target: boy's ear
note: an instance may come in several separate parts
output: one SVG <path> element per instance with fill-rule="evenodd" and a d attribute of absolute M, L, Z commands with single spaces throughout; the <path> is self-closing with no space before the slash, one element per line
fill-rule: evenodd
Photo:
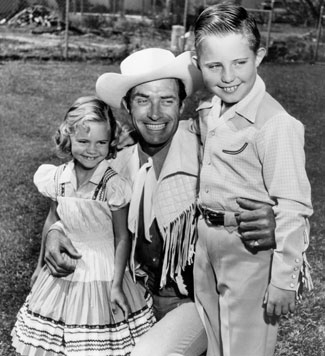
<path fill-rule="evenodd" d="M 257 51 L 255 62 L 256 63 L 256 67 L 258 67 L 262 61 L 266 54 L 266 49 L 264 47 L 260 47 Z"/>
<path fill-rule="evenodd" d="M 192 55 L 192 62 L 194 66 L 196 66 L 200 71 L 200 68 L 198 58 L 195 54 L 193 57 Z"/>

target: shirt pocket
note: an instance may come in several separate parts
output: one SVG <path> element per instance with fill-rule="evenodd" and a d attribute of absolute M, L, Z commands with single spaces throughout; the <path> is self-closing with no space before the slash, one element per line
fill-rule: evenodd
<path fill-rule="evenodd" d="M 239 148 L 237 150 L 234 146 L 234 148 L 230 150 L 226 149 L 222 149 L 222 152 L 229 155 L 238 155 L 242 153 L 248 146 L 248 142 L 244 142 L 242 145 L 238 145 Z"/>

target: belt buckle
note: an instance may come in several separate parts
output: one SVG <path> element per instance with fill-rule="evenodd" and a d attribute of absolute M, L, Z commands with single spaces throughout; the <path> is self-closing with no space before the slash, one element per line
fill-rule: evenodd
<path fill-rule="evenodd" d="M 205 210 L 204 215 L 206 221 L 209 225 L 220 226 L 224 226 L 224 219 L 225 213 L 223 212 L 217 211 Z"/>

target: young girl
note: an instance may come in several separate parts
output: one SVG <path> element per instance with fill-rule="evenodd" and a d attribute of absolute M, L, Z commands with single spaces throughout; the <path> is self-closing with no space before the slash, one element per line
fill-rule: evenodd
<path fill-rule="evenodd" d="M 134 283 L 128 271 L 125 271 L 131 243 L 127 228 L 127 214 L 131 191 L 129 183 L 110 168 L 108 159 L 113 157 L 116 149 L 118 128 L 108 105 L 95 97 L 80 97 L 68 111 L 56 135 L 56 140 L 58 152 L 73 159 L 67 163 L 59 166 L 43 165 L 35 172 L 34 181 L 41 194 L 57 202 L 57 215 L 65 233 L 82 256 L 78 261 L 74 273 L 62 278 L 54 278 L 46 265 L 42 267 L 29 295 L 19 312 L 15 326 L 12 332 L 13 344 L 19 354 L 23 355 L 52 356 L 57 355 L 100 356 L 129 355 L 133 345 L 154 323 L 150 300 L 144 289 Z"/>

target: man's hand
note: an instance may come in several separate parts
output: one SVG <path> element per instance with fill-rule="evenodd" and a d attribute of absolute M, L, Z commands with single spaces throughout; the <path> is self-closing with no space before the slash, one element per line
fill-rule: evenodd
<path fill-rule="evenodd" d="M 71 242 L 61 231 L 57 230 L 50 230 L 46 238 L 45 247 L 44 260 L 50 270 L 52 275 L 56 277 L 64 277 L 74 272 L 78 260 L 82 257 L 74 247 Z"/>
<path fill-rule="evenodd" d="M 271 283 L 266 294 L 264 303 L 266 304 L 266 311 L 268 316 L 280 316 L 281 314 L 285 315 L 289 312 L 293 313 L 295 309 L 295 296 L 296 292 L 294 291 L 281 289 L 274 286 Z"/>
<path fill-rule="evenodd" d="M 257 250 L 266 250 L 271 248 L 275 248 L 275 236 L 274 232 L 276 224 L 273 210 L 270 205 L 252 200 L 242 198 L 238 198 L 237 202 L 240 207 L 246 210 L 238 215 L 237 220 L 239 226 L 238 230 L 241 235 L 242 240 L 246 247 Z"/>

